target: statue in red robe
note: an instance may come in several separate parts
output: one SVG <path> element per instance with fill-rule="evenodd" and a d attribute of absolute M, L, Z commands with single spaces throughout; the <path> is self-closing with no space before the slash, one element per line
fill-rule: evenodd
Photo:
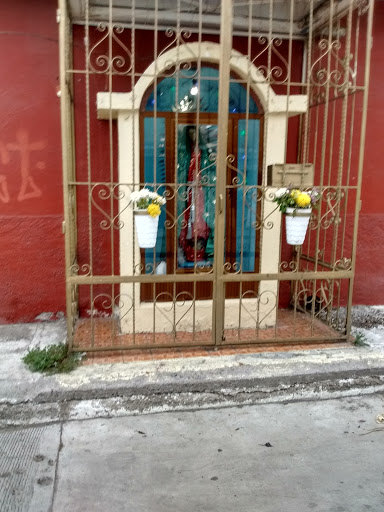
<path fill-rule="evenodd" d="M 187 179 L 188 183 L 186 206 L 184 212 L 184 221 L 179 237 L 179 246 L 183 251 L 185 260 L 189 262 L 197 262 L 206 260 L 206 247 L 208 238 L 210 233 L 210 229 L 205 221 L 205 208 L 204 193 L 201 181 L 201 151 L 196 144 L 196 128 L 192 126 L 187 128 L 187 136 L 190 142 L 191 150 L 191 154 Z"/>

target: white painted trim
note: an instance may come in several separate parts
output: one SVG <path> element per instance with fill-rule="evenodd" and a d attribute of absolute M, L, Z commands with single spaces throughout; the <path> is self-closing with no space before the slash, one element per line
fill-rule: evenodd
<path fill-rule="evenodd" d="M 185 44 L 167 51 L 148 67 L 136 84 L 133 91 L 128 93 L 108 93 L 102 92 L 97 94 L 98 119 L 118 119 L 119 160 L 119 183 L 138 183 L 140 179 L 140 150 L 139 113 L 145 92 L 151 87 L 157 75 L 179 62 L 193 62 L 199 60 L 204 63 L 218 64 L 220 60 L 220 47 L 218 43 L 203 42 Z M 233 49 L 230 61 L 231 69 L 246 81 L 249 75 L 251 80 L 250 87 L 257 96 L 264 110 L 265 117 L 264 130 L 264 155 L 263 184 L 266 184 L 266 169 L 269 164 L 284 163 L 288 117 L 306 112 L 308 105 L 307 95 L 277 95 L 268 84 L 262 74 L 245 56 Z M 151 332 L 155 327 L 157 332 L 164 332 L 171 327 L 166 314 L 174 307 L 173 303 L 158 303 L 153 312 L 153 304 L 140 303 L 140 284 L 121 284 L 121 297 L 128 296 L 129 300 L 122 300 L 125 304 L 121 311 L 121 329 L 123 333 L 132 332 L 134 324 L 136 332 Z M 260 283 L 259 294 L 268 299 L 263 302 L 252 299 L 242 300 L 242 307 L 239 300 L 234 299 L 226 300 L 225 319 L 225 328 L 238 328 L 239 307 L 243 308 L 240 316 L 243 328 L 255 328 L 254 318 L 245 310 L 259 311 L 259 318 L 263 320 L 261 326 L 272 326 L 276 323 L 277 306 L 271 309 L 271 297 L 278 297 L 278 281 L 266 281 Z M 271 201 L 265 200 L 262 205 L 263 219 L 267 218 L 267 223 L 261 230 L 260 253 L 260 273 L 278 273 L 280 247 L 281 215 Z M 133 275 L 133 271 L 140 263 L 140 251 L 137 245 L 133 253 L 134 220 L 132 208 L 126 208 L 126 202 L 120 205 L 121 214 L 120 219 L 129 229 L 120 229 L 120 275 Z M 210 329 L 212 320 L 212 301 L 200 301 L 195 302 L 195 331 Z M 181 330 L 193 330 L 189 310 L 190 304 L 186 303 L 176 307 L 181 319 L 177 327 Z M 133 309 L 128 308 L 133 301 Z"/>
<path fill-rule="evenodd" d="M 152 85 L 157 75 L 164 72 L 178 62 L 194 62 L 199 59 L 205 63 L 220 64 L 220 47 L 218 43 L 207 42 L 197 43 L 183 44 L 166 52 L 158 57 L 145 71 L 136 84 L 133 91 L 128 93 L 113 93 L 103 92 L 97 94 L 97 107 L 99 119 L 108 119 L 112 110 L 112 117 L 116 119 L 118 111 L 125 110 L 139 110 L 145 93 Z M 289 116 L 306 112 L 308 101 L 306 95 L 292 95 L 288 97 L 284 95 L 277 95 L 268 84 L 263 75 L 254 64 L 249 61 L 247 57 L 235 50 L 232 50 L 230 62 L 231 70 L 238 74 L 242 79 L 247 80 L 250 76 L 250 88 L 260 100 L 264 112 L 274 113 L 287 112 Z"/>

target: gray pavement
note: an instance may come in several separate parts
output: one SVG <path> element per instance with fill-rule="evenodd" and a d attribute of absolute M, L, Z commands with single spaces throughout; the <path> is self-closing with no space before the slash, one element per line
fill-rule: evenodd
<path fill-rule="evenodd" d="M 368 346 L 335 349 L 192 358 L 102 365 L 84 366 L 67 375 L 45 376 L 29 372 L 20 359 L 31 348 L 65 341 L 65 321 L 0 326 L 0 512 L 96 512 L 100 511 L 157 512 L 242 511 L 263 512 L 384 512 L 384 425 L 376 423 L 377 416 L 384 413 L 384 308 L 355 308 L 354 328 L 365 335 Z"/>
<path fill-rule="evenodd" d="M 212 511 L 227 512 L 382 512 L 384 508 L 384 466 L 383 462 L 384 426 L 376 423 L 376 416 L 384 412 L 384 395 L 369 396 L 284 404 L 268 404 L 195 411 L 175 412 L 83 421 L 67 421 L 47 426 L 5 430 L 0 433 L 0 511 L 5 512 L 206 512 Z"/>
<path fill-rule="evenodd" d="M 53 489 L 59 449 L 61 426 L 56 424 L 49 426 L 35 426 L 27 429 L 5 430 L 0 432 L 0 511 L 5 512 L 22 512 L 26 511 L 43 512 L 51 510 L 53 495 Z"/>
<path fill-rule="evenodd" d="M 176 410 L 185 410 L 299 400 L 325 399 L 374 393 L 384 391 L 384 308 L 355 307 L 354 320 L 356 328 L 366 336 L 368 346 L 359 347 L 347 346 L 342 349 L 311 350 L 275 353 L 242 354 L 218 357 L 204 357 L 83 366 L 68 375 L 46 376 L 30 372 L 20 360 L 30 347 L 44 346 L 65 340 L 65 321 L 0 326 L 0 427 L 33 425 L 60 421 L 122 416 Z"/>

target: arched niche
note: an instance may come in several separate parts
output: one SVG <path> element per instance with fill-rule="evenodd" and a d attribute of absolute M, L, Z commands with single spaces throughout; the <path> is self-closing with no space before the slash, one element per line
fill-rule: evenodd
<path fill-rule="evenodd" d="M 118 125 L 119 160 L 119 184 L 140 183 L 140 133 L 139 126 L 140 110 L 144 97 L 153 86 L 156 79 L 182 64 L 195 63 L 220 65 L 221 54 L 220 45 L 212 42 L 186 43 L 161 53 L 158 57 L 144 72 L 137 82 L 132 91 L 125 93 L 101 92 L 97 94 L 97 111 L 99 119 L 117 119 Z M 308 107 L 307 95 L 282 95 L 276 94 L 263 75 L 249 59 L 236 50 L 232 50 L 230 60 L 230 69 L 248 84 L 253 94 L 257 97 L 265 115 L 264 130 L 263 186 L 266 186 L 266 169 L 270 164 L 284 163 L 287 135 L 288 117 L 305 113 Z M 274 225 L 274 229 L 262 229 L 260 240 L 260 274 L 277 273 L 279 269 L 280 237 L 281 215 L 276 209 L 274 203 L 266 200 L 262 206 L 262 216 Z M 140 260 L 140 250 L 134 242 L 133 215 L 132 209 L 121 203 L 120 208 L 120 219 L 127 228 L 120 231 L 120 274 L 128 276 L 132 276 Z M 135 328 L 137 332 L 148 327 L 148 305 L 136 300 L 134 304 L 135 314 Z M 238 325 L 238 300 L 229 298 L 226 302 L 226 329 Z M 196 312 L 200 319 L 196 324 L 205 326 L 207 321 L 211 321 L 212 301 L 197 301 Z M 123 283 L 121 287 L 121 295 L 140 297 L 139 284 Z M 271 293 L 277 296 L 277 281 L 261 281 L 258 293 Z M 274 325 L 276 318 L 276 308 L 271 311 L 259 311 L 265 326 Z M 121 332 L 131 332 L 133 323 L 131 316 L 122 310 Z M 162 329 L 161 320 L 156 323 L 157 328 Z M 179 327 L 188 330 L 188 324 Z M 241 324 L 246 328 L 246 318 Z M 135 252 L 129 249 L 135 246 Z M 245 299 L 253 302 L 257 299 Z"/>

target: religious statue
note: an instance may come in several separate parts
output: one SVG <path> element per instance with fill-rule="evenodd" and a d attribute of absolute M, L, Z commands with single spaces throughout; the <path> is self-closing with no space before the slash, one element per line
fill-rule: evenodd
<path fill-rule="evenodd" d="M 206 260 L 206 248 L 208 239 L 211 231 L 206 221 L 205 195 L 201 181 L 201 150 L 195 126 L 188 126 L 186 130 L 187 141 L 190 151 L 190 158 L 187 177 L 188 187 L 186 191 L 186 201 L 182 225 L 179 235 L 178 244 L 183 253 L 182 257 L 188 262 L 201 262 Z"/>

